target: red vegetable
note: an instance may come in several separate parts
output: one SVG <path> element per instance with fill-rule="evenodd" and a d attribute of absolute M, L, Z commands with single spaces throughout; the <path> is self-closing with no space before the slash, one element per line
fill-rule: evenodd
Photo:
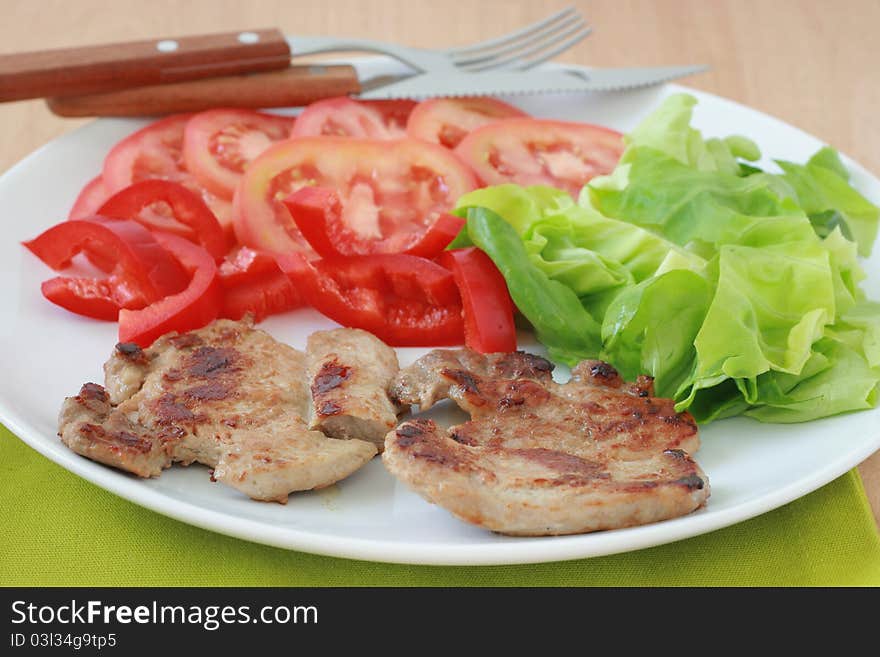
<path fill-rule="evenodd" d="M 420 102 L 410 115 L 407 124 L 407 132 L 410 136 L 437 143 L 452 149 L 456 147 L 468 133 L 492 121 L 514 117 L 524 117 L 528 115 L 520 109 L 496 99 L 487 97 L 464 97 L 460 98 L 435 98 Z"/>
<path fill-rule="evenodd" d="M 219 261 L 228 251 L 228 241 L 220 224 L 211 210 L 199 196 L 179 183 L 156 179 L 148 179 L 133 184 L 116 193 L 101 205 L 97 214 L 108 217 L 136 220 L 148 228 L 161 230 L 166 227 L 164 223 L 159 225 L 140 215 L 144 209 L 156 203 L 165 203 L 170 209 L 174 220 L 186 227 L 183 237 L 199 243 Z"/>
<path fill-rule="evenodd" d="M 232 200 L 236 185 L 248 164 L 271 144 L 289 137 L 294 122 L 293 118 L 243 109 L 213 109 L 196 114 L 186 122 L 183 144 L 183 157 L 187 168 L 207 191 L 222 199 Z"/>
<path fill-rule="evenodd" d="M 49 266 L 57 270 L 68 266 L 75 255 L 87 249 L 103 262 L 107 263 L 110 276 L 104 279 L 58 277 L 45 282 L 41 288 L 47 299 L 73 312 L 100 319 L 115 320 L 120 309 L 140 308 L 163 297 L 180 291 L 186 284 L 186 272 L 147 229 L 134 221 L 93 218 L 72 220 L 58 224 L 24 245 Z"/>
<path fill-rule="evenodd" d="M 245 172 L 235 196 L 235 234 L 241 244 L 274 253 L 313 252 L 280 199 L 305 186 L 329 187 L 339 193 L 342 203 L 342 220 L 355 234 L 366 239 L 384 239 L 400 233 L 407 234 L 423 230 L 451 208 L 459 197 L 477 186 L 474 174 L 452 152 L 438 145 L 408 138 L 389 141 L 324 136 L 294 138 L 274 145 L 253 161 Z"/>
<path fill-rule="evenodd" d="M 202 196 L 220 223 L 228 233 L 232 233 L 232 208 L 231 203 L 212 194 L 201 185 L 193 174 L 185 168 L 183 153 L 185 128 L 192 114 L 177 114 L 158 120 L 124 138 L 113 147 L 105 158 L 102 171 L 103 182 L 108 193 L 112 194 L 136 182 L 148 179 L 170 180 L 182 184 Z M 160 213 L 154 219 L 161 217 Z"/>
<path fill-rule="evenodd" d="M 105 186 L 102 176 L 99 175 L 90 181 L 82 188 L 69 213 L 68 219 L 81 219 L 97 214 L 98 209 L 110 195 Z"/>
<path fill-rule="evenodd" d="M 421 346 L 461 344 L 464 337 L 460 298 L 451 272 L 429 260 L 415 256 L 396 254 L 387 254 L 318 260 L 310 263 L 300 254 L 278 256 L 279 265 L 290 276 L 308 304 L 340 324 L 369 331 L 392 346 Z"/>
<path fill-rule="evenodd" d="M 237 320 L 249 313 L 254 317 L 254 321 L 258 322 L 270 315 L 293 309 L 302 305 L 302 298 L 290 278 L 281 271 L 274 257 L 245 247 L 241 247 L 228 256 L 219 269 L 220 282 L 223 289 L 223 300 L 219 316 Z"/>
<path fill-rule="evenodd" d="M 429 226 L 413 230 L 400 230 L 382 239 L 364 238 L 355 233 L 342 219 L 342 205 L 338 195 L 333 189 L 318 187 L 304 187 L 287 197 L 284 202 L 301 233 L 317 253 L 323 257 L 329 257 L 383 253 L 401 253 L 433 259 L 458 235 L 466 220 L 444 212 Z"/>
<path fill-rule="evenodd" d="M 139 310 L 121 310 L 119 314 L 119 342 L 133 342 L 143 347 L 147 347 L 160 336 L 172 331 L 184 332 L 205 326 L 217 317 L 220 309 L 222 294 L 218 278 L 218 270 L 213 257 L 205 249 L 178 236 L 158 232 L 155 237 L 162 247 L 172 254 L 191 275 L 191 280 L 184 290 L 166 297 Z"/>
<path fill-rule="evenodd" d="M 622 134 L 610 129 L 590 124 L 525 118 L 510 118 L 489 123 L 469 133 L 455 149 L 455 153 L 469 164 L 485 185 L 512 183 L 523 185 L 546 185 L 564 189 L 576 198 L 584 185 L 595 176 L 610 173 L 616 165 L 624 149 Z"/>
<path fill-rule="evenodd" d="M 405 137 L 408 118 L 418 103 L 411 100 L 376 100 L 358 101 L 345 97 L 338 97 L 313 102 L 298 116 L 290 137 L 315 136 L 335 136 L 358 137 L 374 139 L 393 139 Z"/>
<path fill-rule="evenodd" d="M 514 305 L 510 297 L 505 280 L 492 261 L 485 253 L 474 247 L 445 251 L 439 258 L 439 263 L 451 270 L 461 295 L 464 319 L 465 345 L 481 353 L 510 352 L 517 349 L 516 330 L 514 320 Z"/>

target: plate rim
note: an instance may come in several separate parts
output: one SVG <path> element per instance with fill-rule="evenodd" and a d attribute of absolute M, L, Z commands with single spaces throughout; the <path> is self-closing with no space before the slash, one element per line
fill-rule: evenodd
<path fill-rule="evenodd" d="M 822 487 L 855 467 L 880 448 L 880 425 L 869 439 L 839 454 L 821 468 L 780 487 L 710 515 L 701 513 L 702 509 L 682 517 L 635 527 L 569 536 L 521 538 L 479 544 L 417 543 L 333 536 L 308 530 L 270 525 L 264 521 L 234 516 L 178 499 L 170 503 L 166 494 L 143 485 L 143 481 L 84 458 L 50 441 L 25 417 L 15 412 L 7 399 L 0 397 L 0 420 L 14 436 L 42 455 L 68 471 L 121 498 L 175 520 L 210 531 L 255 543 L 327 556 L 384 563 L 450 566 L 470 566 L 529 564 L 588 558 L 623 553 L 676 542 L 731 526 L 781 507 Z M 673 91 L 692 93 L 730 104 L 791 129 L 810 139 L 826 143 L 795 125 L 759 110 L 719 95 L 668 82 L 665 87 Z M 91 121 L 40 146 L 0 175 L 0 179 L 17 175 L 18 171 L 52 145 L 77 135 L 97 122 Z M 880 178 L 842 152 L 844 162 L 859 174 L 880 184 Z M 381 58 L 365 58 L 364 63 Z"/>

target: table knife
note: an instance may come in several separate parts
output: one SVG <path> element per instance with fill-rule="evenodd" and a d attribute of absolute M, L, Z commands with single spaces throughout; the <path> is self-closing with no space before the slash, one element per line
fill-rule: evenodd
<path fill-rule="evenodd" d="M 323 98 L 350 95 L 366 99 L 382 99 L 531 94 L 620 91 L 663 83 L 706 70 L 706 66 L 686 66 L 584 69 L 567 67 L 519 72 L 393 74 L 377 76 L 361 81 L 352 67 L 335 65 L 290 66 L 283 71 L 211 78 L 188 82 L 148 86 L 105 93 L 51 98 L 47 101 L 51 110 L 60 116 L 136 116 L 199 111 L 214 107 L 263 108 L 298 107 Z"/>

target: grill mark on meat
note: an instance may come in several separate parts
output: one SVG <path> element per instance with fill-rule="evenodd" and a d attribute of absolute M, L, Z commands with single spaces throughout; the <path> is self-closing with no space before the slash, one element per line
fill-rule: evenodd
<path fill-rule="evenodd" d="M 191 376 L 199 378 L 215 378 L 237 369 L 235 365 L 238 358 L 238 353 L 235 349 L 224 347 L 219 348 L 208 346 L 202 346 L 193 352 L 189 357 L 186 367 Z"/>
<path fill-rule="evenodd" d="M 620 378 L 616 368 L 605 362 L 597 362 L 590 366 L 590 375 L 594 378 L 602 380 L 604 384 L 616 387 L 620 382 Z"/>
<path fill-rule="evenodd" d="M 317 414 L 323 417 L 329 417 L 337 415 L 341 413 L 343 409 L 340 405 L 332 401 L 324 401 L 317 410 Z"/>
<path fill-rule="evenodd" d="M 555 368 L 555 364 L 539 356 L 520 351 L 514 353 L 518 358 L 502 359 L 498 364 L 496 373 L 505 378 L 528 378 L 545 379 Z"/>
<path fill-rule="evenodd" d="M 465 392 L 475 395 L 479 393 L 478 385 L 475 377 L 465 370 L 457 370 L 446 368 L 441 370 L 441 375 L 461 386 Z"/>
<path fill-rule="evenodd" d="M 116 352 L 128 362 L 133 364 L 142 365 L 148 364 L 149 359 L 144 351 L 135 343 L 118 343 L 115 347 Z"/>
<path fill-rule="evenodd" d="M 111 450 L 122 449 L 139 452 L 144 454 L 149 453 L 152 449 L 152 441 L 129 432 L 123 431 L 108 431 L 102 426 L 89 423 L 85 423 L 80 426 L 79 431 L 82 436 L 88 440 L 94 442 L 102 442 L 109 446 Z"/>
<path fill-rule="evenodd" d="M 212 382 L 186 389 L 182 393 L 185 398 L 200 401 L 225 399 L 231 395 L 233 389 L 229 384 L 213 381 Z"/>
<path fill-rule="evenodd" d="M 165 425 L 179 423 L 195 423 L 198 418 L 186 405 L 180 402 L 175 394 L 167 392 L 159 397 L 153 404 L 153 409 L 156 415 L 158 424 Z"/>
<path fill-rule="evenodd" d="M 704 482 L 702 478 L 696 475 L 688 475 L 688 476 L 678 479 L 675 483 L 681 484 L 692 490 L 701 490 L 704 486 Z"/>
<path fill-rule="evenodd" d="M 351 368 L 342 365 L 336 360 L 331 360 L 323 363 L 319 371 L 314 378 L 311 389 L 313 395 L 320 395 L 341 386 L 351 375 Z"/>
<path fill-rule="evenodd" d="M 79 393 L 75 398 L 77 402 L 85 405 L 89 405 L 89 402 L 94 402 L 109 403 L 109 397 L 104 387 L 95 383 L 85 383 L 81 388 Z"/>
<path fill-rule="evenodd" d="M 576 475 L 587 478 L 601 477 L 603 473 L 603 468 L 601 464 L 588 461 L 576 455 L 546 448 L 531 448 L 527 449 L 511 449 L 506 452 L 537 463 L 549 469 L 565 475 Z"/>
<path fill-rule="evenodd" d="M 186 333 L 184 334 L 171 337 L 168 340 L 172 345 L 179 349 L 184 349 L 205 344 L 201 337 L 193 333 Z"/>
<path fill-rule="evenodd" d="M 463 445 L 472 446 L 476 446 L 478 443 L 468 436 L 463 434 L 459 431 L 453 430 L 450 434 L 450 438 L 456 442 Z"/>
<path fill-rule="evenodd" d="M 405 422 L 401 425 L 391 434 L 395 436 L 396 445 L 407 453 L 411 458 L 443 467 L 456 472 L 478 474 L 485 482 L 496 478 L 494 473 L 487 469 L 479 466 L 464 444 L 446 440 L 438 440 L 439 432 L 438 426 L 432 420 L 416 419 Z"/>
<path fill-rule="evenodd" d="M 416 443 L 426 434 L 436 430 L 436 425 L 433 421 L 427 420 L 412 420 L 399 426 L 396 432 L 398 439 L 398 444 L 402 447 L 408 447 Z"/>

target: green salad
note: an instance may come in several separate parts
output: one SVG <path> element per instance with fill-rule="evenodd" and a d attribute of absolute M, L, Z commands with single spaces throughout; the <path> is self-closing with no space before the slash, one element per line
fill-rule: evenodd
<path fill-rule="evenodd" d="M 571 365 L 585 358 L 600 358 L 613 364 L 628 380 L 645 373 L 654 377 L 657 395 L 675 398 L 678 411 L 689 410 L 700 423 L 741 413 L 766 422 L 797 422 L 875 406 L 880 378 L 880 303 L 868 300 L 859 283 L 865 278 L 857 256 L 869 256 L 878 230 L 880 210 L 851 186 L 847 170 L 834 150 L 824 147 L 804 164 L 778 161 L 778 173 L 765 172 L 750 163 L 761 159 L 758 147 L 747 138 L 706 139 L 690 125 L 695 98 L 683 94 L 672 96 L 626 138 L 627 148 L 613 173 L 590 181 L 576 201 L 563 191 L 547 187 L 495 186 L 474 191 L 460 198 L 456 212 L 467 219 L 466 228 L 452 246 L 475 245 L 487 253 L 504 275 L 513 300 L 555 360 Z"/>

